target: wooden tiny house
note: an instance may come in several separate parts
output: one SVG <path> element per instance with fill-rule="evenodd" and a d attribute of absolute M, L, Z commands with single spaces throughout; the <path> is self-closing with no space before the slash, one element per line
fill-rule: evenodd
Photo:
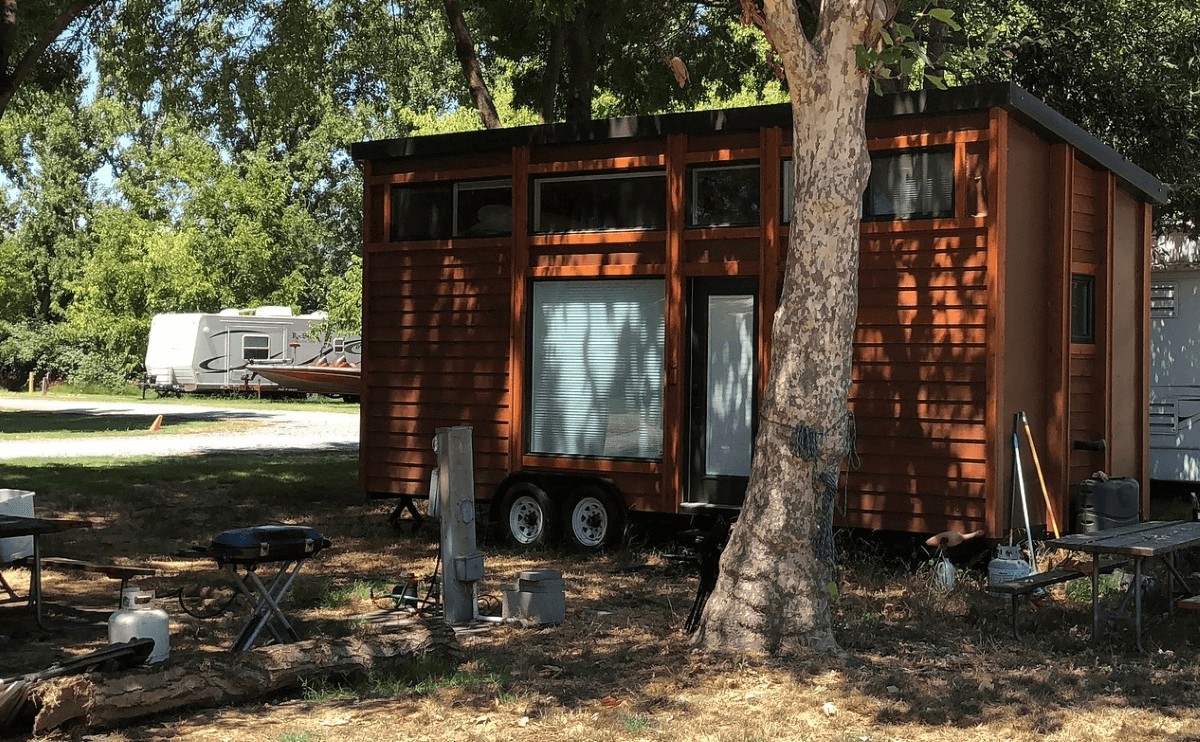
<path fill-rule="evenodd" d="M 426 496 L 435 459 L 430 443 L 438 426 L 473 426 L 476 492 L 519 543 L 538 542 L 561 530 L 585 548 L 608 539 L 625 511 L 684 514 L 737 506 L 744 489 L 788 235 L 791 196 L 790 107 L 784 105 L 366 142 L 352 148 L 365 173 L 361 485 L 374 496 Z M 1097 470 L 1146 480 L 1148 452 L 1149 260 L 1151 205 L 1165 200 L 1164 186 L 1015 86 L 1004 84 L 878 98 L 867 114 L 873 173 L 863 201 L 860 301 L 851 407 L 856 423 L 859 466 L 847 472 L 838 518 L 843 525 L 924 533 L 981 528 L 998 537 L 1008 528 L 1013 413 L 1026 410 L 1059 522 L 1069 510 L 1070 485 Z M 1046 522 L 1039 490 L 1027 459 L 1035 521 Z"/>

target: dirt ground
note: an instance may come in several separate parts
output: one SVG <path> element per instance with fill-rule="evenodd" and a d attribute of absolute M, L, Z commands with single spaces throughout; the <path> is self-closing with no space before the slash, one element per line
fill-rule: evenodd
<path fill-rule="evenodd" d="M 238 707 L 192 710 L 113 730 L 61 730 L 47 739 L 326 742 L 517 740 L 704 740 L 709 742 L 954 740 L 1200 740 L 1200 665 L 1196 664 L 1200 614 L 1165 615 L 1153 602 L 1146 621 L 1147 654 L 1135 651 L 1131 629 L 1119 621 L 1092 642 L 1090 605 L 1059 587 L 1021 609 L 1023 640 L 1012 637 L 1007 600 L 985 594 L 986 553 L 946 594 L 935 589 L 928 564 L 871 536 L 842 534 L 842 587 L 834 608 L 843 657 L 811 656 L 778 661 L 748 657 L 709 657 L 693 652 L 682 629 L 697 587 L 696 565 L 684 543 L 656 540 L 635 532 L 627 549 L 591 559 L 552 551 L 524 555 L 484 541 L 487 577 L 480 590 L 491 605 L 519 569 L 561 569 L 567 583 L 567 618 L 561 625 L 533 628 L 495 625 L 459 634 L 467 662 L 420 685 L 320 686 Z M 224 651 L 245 614 L 199 619 L 185 613 L 179 596 L 228 589 L 211 561 L 172 556 L 229 528 L 275 521 L 317 526 L 334 544 L 302 570 L 287 609 L 305 636 L 367 634 L 380 630 L 355 617 L 396 606 L 389 597 L 371 597 L 369 584 L 384 592 L 408 573 L 428 577 L 435 566 L 436 528 L 430 525 L 416 535 L 400 534 L 386 521 L 393 502 L 365 502 L 359 493 L 308 492 L 301 483 L 286 497 L 263 499 L 232 485 L 221 490 L 147 481 L 132 498 L 110 499 L 88 492 L 38 492 L 38 508 L 91 519 L 95 527 L 46 538 L 45 553 L 155 566 L 160 575 L 138 581 L 171 616 L 172 659 L 192 653 Z M 20 674 L 105 644 L 104 618 L 116 607 L 117 583 L 104 577 L 47 572 L 45 588 L 53 632 L 38 631 L 19 609 L 0 608 L 0 677 Z M 7 569 L 3 576 L 23 592 L 28 573 Z M 8 730 L 10 739 L 26 738 L 28 728 Z"/>

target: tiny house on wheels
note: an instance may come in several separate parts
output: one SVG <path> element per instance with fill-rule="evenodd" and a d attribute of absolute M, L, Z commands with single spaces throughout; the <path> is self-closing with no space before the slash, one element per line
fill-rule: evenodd
<path fill-rule="evenodd" d="M 247 369 L 247 364 L 302 365 L 315 363 L 326 358 L 330 362 L 345 356 L 348 362 L 357 363 L 360 359 L 361 338 L 335 338 L 327 342 L 309 337 L 309 329 L 328 318 L 324 311 L 293 316 L 290 307 L 261 307 L 251 310 L 225 309 L 218 313 L 160 313 L 152 319 L 145 360 L 146 372 L 142 387 L 162 393 L 275 390 L 279 385 Z"/>
<path fill-rule="evenodd" d="M 436 458 L 429 444 L 438 426 L 472 426 L 476 492 L 516 543 L 535 544 L 559 536 L 590 549 L 612 539 L 626 513 L 703 514 L 738 507 L 744 494 L 784 264 L 792 200 L 790 105 L 461 133 L 361 143 L 351 149 L 364 170 L 364 339 L 360 476 L 363 489 L 379 497 L 425 497 Z M 850 407 L 856 421 L 858 466 L 845 472 L 837 516 L 840 525 L 921 533 L 982 530 L 996 538 L 1009 528 L 1013 416 L 1026 411 L 1059 524 L 1065 521 L 1071 485 L 1100 470 L 1146 482 L 1148 452 L 1149 252 L 1152 204 L 1165 200 L 1162 184 L 1016 86 L 1000 84 L 877 98 L 871 101 L 867 124 L 873 171 L 862 202 L 861 291 Z M 1030 503 L 1038 522 L 1046 522 L 1039 496 Z"/>

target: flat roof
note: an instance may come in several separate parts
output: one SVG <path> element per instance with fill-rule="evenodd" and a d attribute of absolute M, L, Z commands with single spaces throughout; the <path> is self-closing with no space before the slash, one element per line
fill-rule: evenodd
<path fill-rule="evenodd" d="M 791 104 L 785 103 L 764 106 L 615 118 L 580 123 L 562 123 L 389 139 L 352 144 L 349 151 L 356 161 L 388 161 L 462 154 L 505 151 L 518 146 L 534 147 L 593 143 L 664 137 L 668 135 L 757 130 L 765 126 L 791 127 Z M 867 108 L 867 121 L 879 121 L 915 116 L 964 113 L 1002 107 L 1049 142 L 1067 142 L 1095 164 L 1114 173 L 1132 194 L 1159 205 L 1169 200 L 1166 185 L 1014 83 L 1001 82 L 870 97 Z"/>

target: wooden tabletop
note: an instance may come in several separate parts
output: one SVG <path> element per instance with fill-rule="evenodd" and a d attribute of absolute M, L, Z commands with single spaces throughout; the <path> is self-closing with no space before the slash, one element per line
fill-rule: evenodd
<path fill-rule="evenodd" d="M 1184 521 L 1152 521 L 1086 534 L 1075 534 L 1051 540 L 1047 544 L 1061 548 L 1082 552 L 1147 557 L 1161 556 L 1178 550 L 1200 545 L 1200 522 Z"/>

